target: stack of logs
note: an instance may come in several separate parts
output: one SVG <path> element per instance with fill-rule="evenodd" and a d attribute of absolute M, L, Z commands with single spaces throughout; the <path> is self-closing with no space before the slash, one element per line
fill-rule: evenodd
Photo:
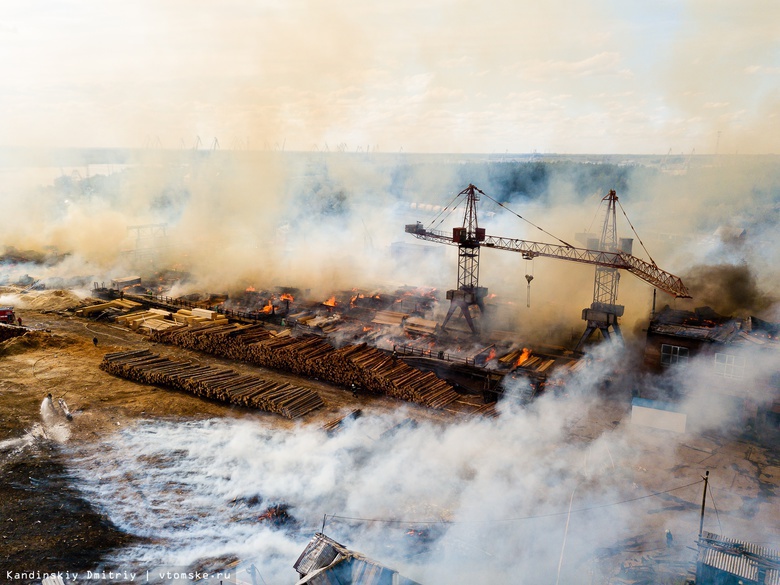
<path fill-rule="evenodd" d="M 253 375 L 242 375 L 234 371 L 198 365 L 188 362 L 178 362 L 152 353 L 147 349 L 106 354 L 100 365 L 101 369 L 113 375 L 141 383 L 168 387 L 189 392 L 198 396 L 259 409 L 282 415 L 290 419 L 298 418 L 325 405 L 320 396 L 314 391 L 289 384 L 268 381 Z"/>
<path fill-rule="evenodd" d="M 225 358 L 237 360 L 325 381 L 348 388 L 355 387 L 372 393 L 381 394 L 439 409 L 444 408 L 459 397 L 450 384 L 431 373 L 425 373 L 378 349 L 364 344 L 345 346 L 337 349 L 326 340 L 315 335 L 291 336 L 277 336 L 259 325 L 202 323 L 194 325 L 183 325 L 151 333 L 151 340 L 171 344 Z"/>

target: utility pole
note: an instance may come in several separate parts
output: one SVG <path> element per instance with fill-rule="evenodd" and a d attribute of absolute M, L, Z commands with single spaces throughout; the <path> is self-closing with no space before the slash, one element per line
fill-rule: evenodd
<path fill-rule="evenodd" d="M 708 487 L 708 483 L 709 471 L 707 470 L 704 477 L 702 478 L 704 481 L 704 486 L 702 500 L 701 513 L 700 520 L 699 537 L 700 541 L 702 536 L 703 531 L 704 513 L 705 513 L 706 497 Z"/>

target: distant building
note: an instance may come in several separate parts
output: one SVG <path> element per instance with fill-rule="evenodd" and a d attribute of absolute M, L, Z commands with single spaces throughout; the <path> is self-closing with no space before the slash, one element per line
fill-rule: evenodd
<path fill-rule="evenodd" d="M 780 585 L 780 551 L 767 548 L 751 543 L 724 537 L 705 531 L 699 541 L 696 571 L 696 583 L 704 585 Z"/>
<path fill-rule="evenodd" d="M 416 582 L 411 580 L 367 557 L 346 547 L 321 533 L 316 533 L 293 566 L 301 578 L 295 585 L 420 585 Z"/>
<path fill-rule="evenodd" d="M 648 328 L 644 356 L 644 366 L 651 371 L 660 372 L 673 368 L 687 368 L 695 356 L 699 364 L 710 364 L 712 369 L 696 372 L 707 384 L 710 391 L 733 400 L 735 412 L 739 413 L 744 424 L 776 429 L 780 424 L 780 358 L 780 342 L 778 336 L 780 325 L 752 317 L 741 319 L 719 315 L 709 307 L 698 308 L 694 311 L 674 310 L 667 306 L 653 318 Z M 759 371 L 755 362 L 764 357 L 770 357 L 777 365 L 772 371 Z M 750 377 L 750 384 L 740 384 L 740 380 Z"/>

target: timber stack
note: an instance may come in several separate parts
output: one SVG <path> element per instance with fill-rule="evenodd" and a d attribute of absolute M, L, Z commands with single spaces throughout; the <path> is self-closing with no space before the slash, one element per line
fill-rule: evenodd
<path fill-rule="evenodd" d="M 362 391 L 385 395 L 441 410 L 460 397 L 449 383 L 428 372 L 423 372 L 390 355 L 386 352 L 366 344 L 348 345 L 336 349 L 328 340 L 315 335 L 291 336 L 288 329 L 276 335 L 260 325 L 198 323 L 171 327 L 165 330 L 153 331 L 150 336 L 151 341 L 169 344 L 218 356 L 321 380 L 347 388 L 358 388 Z"/>
<path fill-rule="evenodd" d="M 289 384 L 268 381 L 253 375 L 241 375 L 235 371 L 170 360 L 146 350 L 106 353 L 99 367 L 110 374 L 140 383 L 166 387 L 191 393 L 197 396 L 276 413 L 290 419 L 298 418 L 325 405 L 320 396 L 314 391 Z"/>

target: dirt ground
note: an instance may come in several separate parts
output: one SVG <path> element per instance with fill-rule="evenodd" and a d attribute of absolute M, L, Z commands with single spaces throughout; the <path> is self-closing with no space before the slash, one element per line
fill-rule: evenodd
<path fill-rule="evenodd" d="M 71 311 L 45 312 L 33 308 L 17 311 L 30 332 L 0 344 L 0 488 L 2 540 L 0 547 L 0 582 L 8 570 L 30 570 L 44 561 L 51 570 L 87 570 L 95 567 L 108 552 L 131 543 L 135 538 L 122 532 L 71 488 L 60 431 L 68 435 L 67 441 L 91 441 L 144 417 L 185 417 L 190 418 L 233 417 L 267 419 L 285 429 L 297 424 L 276 415 L 194 398 L 189 394 L 140 385 L 106 374 L 98 366 L 107 352 L 146 348 L 174 359 L 198 360 L 206 364 L 257 373 L 260 369 L 149 342 L 144 336 L 114 325 L 75 317 Z M 687 478 L 701 473 L 704 466 L 713 470 L 713 477 L 730 478 L 729 491 L 720 494 L 721 516 L 747 528 L 759 518 L 779 527 L 776 485 L 780 482 L 780 464 L 776 450 L 741 441 L 725 442 L 718 439 L 679 437 L 670 446 L 668 433 L 637 430 L 638 449 L 632 471 L 646 489 L 655 489 L 653 477 L 657 474 L 660 488 L 667 477 Z M 695 514 L 699 504 L 696 493 L 687 501 L 672 499 L 647 513 L 655 517 L 651 532 L 605 553 L 603 560 L 629 583 L 651 570 L 657 579 L 663 566 L 670 570 L 664 578 L 653 582 L 677 582 L 689 570 L 695 527 L 671 524 L 682 545 L 670 552 L 662 542 L 663 530 L 675 510 L 686 509 Z M 304 423 L 323 424 L 348 407 L 369 408 L 374 411 L 396 409 L 398 402 L 380 397 L 352 397 L 350 392 L 321 383 L 263 369 L 261 376 L 309 387 L 322 394 L 328 407 L 307 416 Z M 572 429 L 573 436 L 591 440 L 626 414 L 626 400 L 615 401 L 615 410 L 604 409 Z M 55 404 L 62 398 L 74 416 L 71 422 L 61 417 L 51 426 L 42 425 L 42 401 L 51 392 Z M 414 414 L 432 421 L 452 420 L 453 414 L 408 406 Z M 40 583 L 40 579 L 20 580 L 14 583 Z"/>
<path fill-rule="evenodd" d="M 353 396 L 350 392 L 313 380 L 305 380 L 282 373 L 192 353 L 173 347 L 150 343 L 146 338 L 125 328 L 75 317 L 71 311 L 46 312 L 16 309 L 28 331 L 25 335 L 0 343 L 0 468 L 3 480 L 0 484 L 2 543 L 0 550 L 0 582 L 8 570 L 18 571 L 39 566 L 44 559 L 49 570 L 87 570 L 95 567 L 107 552 L 130 543 L 134 538 L 120 531 L 70 487 L 61 444 L 65 432 L 68 441 L 88 441 L 144 417 L 210 418 L 215 417 L 268 418 L 281 429 L 297 424 L 276 415 L 200 399 L 185 393 L 141 385 L 109 375 L 98 368 L 105 353 L 145 348 L 173 359 L 197 360 L 205 364 L 249 372 L 315 389 L 326 400 L 327 407 L 306 416 L 304 423 L 321 424 L 336 417 L 348 405 L 353 408 L 369 405 L 374 411 L 392 410 L 398 402 L 380 397 Z M 42 424 L 42 402 L 49 392 L 61 415 L 48 426 Z M 447 416 L 419 408 L 419 415 L 433 420 Z M 72 421 L 65 421 L 58 400 L 63 399 L 72 415 Z"/>

